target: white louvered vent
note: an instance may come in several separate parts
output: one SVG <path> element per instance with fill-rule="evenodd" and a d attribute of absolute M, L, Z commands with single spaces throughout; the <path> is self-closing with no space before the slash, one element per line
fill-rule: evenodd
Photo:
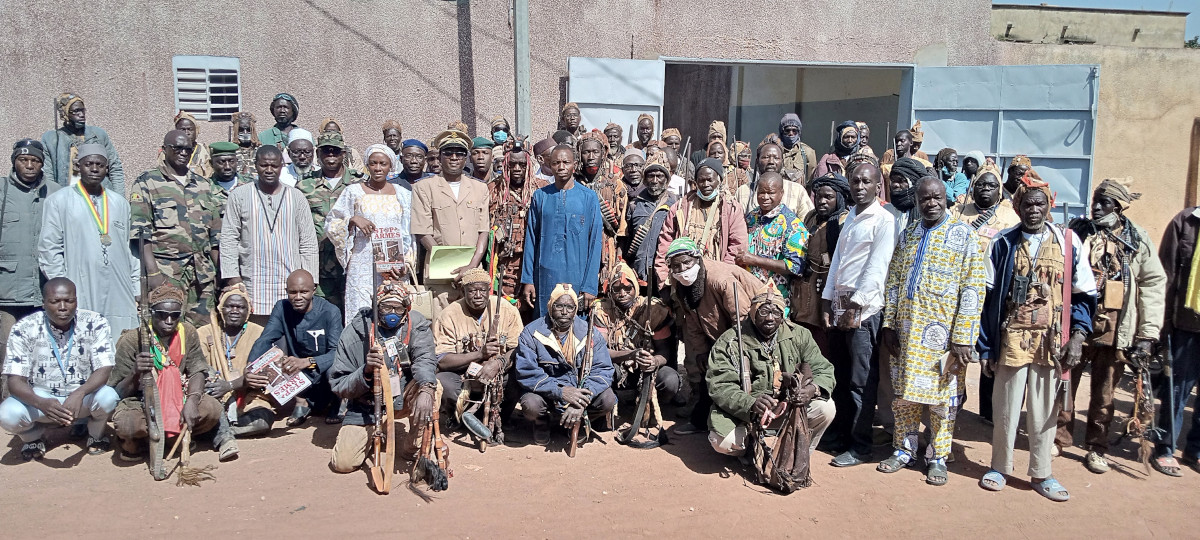
<path fill-rule="evenodd" d="M 176 109 L 186 111 L 203 121 L 218 121 L 227 120 L 240 109 L 240 59 L 235 57 L 201 56 L 173 56 L 173 66 Z"/>

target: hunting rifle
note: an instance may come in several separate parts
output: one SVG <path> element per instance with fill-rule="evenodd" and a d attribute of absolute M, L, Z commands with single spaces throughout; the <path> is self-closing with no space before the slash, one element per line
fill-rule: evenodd
<path fill-rule="evenodd" d="M 372 438 L 374 449 L 373 464 L 369 470 L 372 483 L 378 493 L 389 494 L 392 483 L 392 476 L 395 466 L 395 431 L 394 412 L 390 369 L 386 366 L 387 360 L 385 352 L 385 367 L 375 369 L 373 381 L 375 427 Z M 368 326 L 369 333 L 367 355 L 375 349 L 378 323 L 378 292 L 372 284 L 372 319 Z M 378 275 L 376 258 L 372 247 L 372 283 Z"/>
<path fill-rule="evenodd" d="M 1139 439 L 1138 457 L 1145 469 L 1146 475 L 1150 474 L 1150 463 L 1155 445 L 1169 439 L 1168 432 L 1156 423 L 1155 396 L 1152 383 L 1154 376 L 1161 372 L 1167 373 L 1169 385 L 1171 378 L 1169 345 L 1164 346 L 1160 344 L 1158 354 L 1154 355 L 1143 354 L 1135 347 L 1128 348 L 1126 355 L 1136 375 L 1133 408 L 1124 433 L 1119 436 L 1113 445 L 1119 444 L 1126 437 Z M 1174 401 L 1173 386 L 1169 389 L 1170 397 L 1169 401 Z M 1172 406 L 1169 402 L 1163 406 Z"/>
<path fill-rule="evenodd" d="M 162 407 L 157 385 L 157 377 L 154 368 L 140 375 L 143 408 L 146 419 L 150 449 L 148 463 L 151 475 L 157 482 L 167 478 L 164 456 L 165 446 L 165 433 L 162 421 Z M 139 353 L 150 353 L 151 316 L 148 301 L 148 277 L 143 267 L 140 280 L 141 293 L 139 305 L 139 319 L 138 331 Z M 138 238 L 138 252 L 143 254 L 146 238 L 146 229 L 141 227 Z"/>
<path fill-rule="evenodd" d="M 481 454 L 485 452 L 490 441 L 497 436 L 503 441 L 500 427 L 498 403 L 502 401 L 503 384 L 499 384 L 504 371 L 503 366 L 492 382 L 479 381 L 484 385 L 482 399 L 461 413 L 460 420 L 470 433 L 476 436 Z M 498 270 L 497 240 L 496 235 L 498 227 L 492 230 L 489 252 L 491 256 L 489 291 L 495 293 L 494 303 L 486 307 L 491 311 L 491 325 L 483 338 L 481 349 L 490 341 L 497 338 L 500 321 L 500 305 L 502 293 L 502 285 L 495 280 Z M 462 403 L 469 399 L 470 385 L 465 383 L 460 393 L 459 402 Z M 482 422 L 474 415 L 482 407 L 484 418 Z M 492 358 L 481 358 L 481 364 Z M 497 416 L 493 422 L 493 415 Z"/>
<path fill-rule="evenodd" d="M 584 357 L 580 363 L 579 370 L 578 383 L 581 390 L 585 388 L 585 383 L 592 369 L 593 357 L 593 337 L 595 330 L 595 323 L 596 311 L 595 306 L 591 306 L 589 315 L 585 345 Z M 591 429 L 586 405 L 580 420 L 571 426 L 570 441 L 567 451 L 569 457 L 574 458 L 578 444 L 580 425 L 585 423 L 585 437 L 590 437 Z M 574 320 L 568 330 L 573 335 Z M 568 340 L 568 346 L 572 345 L 572 340 Z"/>
<path fill-rule="evenodd" d="M 655 448 L 667 442 L 667 436 L 662 427 L 661 411 L 658 403 L 656 389 L 656 370 L 648 372 L 639 372 L 638 398 L 629 429 L 617 438 L 618 443 L 644 449 Z M 644 307 L 645 321 L 641 327 L 633 329 L 641 335 L 643 348 L 653 353 L 653 332 L 651 317 L 654 281 L 656 274 L 652 268 L 647 277 L 647 299 Z M 634 443 L 633 440 L 642 428 L 646 429 L 648 441 L 644 443 Z M 651 418 L 658 423 L 658 432 L 653 438 L 649 435 Z"/>

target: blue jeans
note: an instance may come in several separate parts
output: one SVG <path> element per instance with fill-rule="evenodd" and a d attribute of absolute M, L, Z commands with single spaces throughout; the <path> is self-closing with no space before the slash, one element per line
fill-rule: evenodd
<path fill-rule="evenodd" d="M 1173 456 L 1181 432 L 1186 405 L 1192 391 L 1200 380 L 1200 333 L 1174 330 L 1171 335 L 1171 347 L 1174 396 L 1174 405 L 1170 404 L 1170 389 L 1165 376 L 1156 381 L 1160 403 L 1157 422 L 1160 427 L 1166 430 L 1170 439 L 1157 445 L 1157 455 L 1162 456 Z M 1188 432 L 1183 453 L 1185 458 L 1200 459 L 1200 414 L 1193 414 L 1191 426 Z"/>
<path fill-rule="evenodd" d="M 862 321 L 859 328 L 848 330 L 828 329 L 831 359 L 834 367 L 836 383 L 833 396 L 836 407 L 836 416 L 831 429 L 839 441 L 850 442 L 850 449 L 860 455 L 870 455 L 873 449 L 872 428 L 877 402 L 877 395 L 880 376 L 878 361 L 878 334 L 881 324 L 881 315 L 877 313 Z"/>
<path fill-rule="evenodd" d="M 0 428 L 18 435 L 22 441 L 27 443 L 39 440 L 44 432 L 45 425 L 53 422 L 40 410 L 25 404 L 14 397 L 9 397 L 0 404 Z M 102 436 L 108 420 L 119 400 L 116 390 L 109 386 L 102 386 L 99 390 L 85 396 L 82 402 L 82 408 L 90 412 L 87 422 L 89 435 L 95 438 Z M 34 387 L 34 393 L 40 397 L 57 399 L 60 403 L 65 402 L 66 397 L 53 396 L 50 392 Z"/>

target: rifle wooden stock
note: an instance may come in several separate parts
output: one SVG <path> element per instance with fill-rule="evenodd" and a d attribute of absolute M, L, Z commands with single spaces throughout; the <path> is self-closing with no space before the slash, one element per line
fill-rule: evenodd
<path fill-rule="evenodd" d="M 390 371 L 386 366 L 382 368 L 375 368 L 373 375 L 373 388 L 375 423 L 375 429 L 372 436 L 374 453 L 372 465 L 369 471 L 374 489 L 381 494 L 388 494 L 391 488 L 395 457 L 394 442 L 394 416 L 390 375 Z M 370 354 L 376 347 L 376 339 L 378 320 L 378 293 L 374 285 L 374 277 L 378 275 L 374 254 L 372 249 L 372 319 L 368 325 L 369 336 L 366 353 Z"/>
<path fill-rule="evenodd" d="M 157 376 L 153 369 L 141 375 L 139 381 L 142 395 L 143 409 L 147 424 L 149 449 L 148 465 L 151 475 L 157 482 L 167 478 L 164 455 L 165 449 L 165 432 L 162 420 L 162 408 L 157 386 Z M 139 353 L 150 353 L 150 311 L 148 303 L 148 277 L 143 266 L 140 278 L 141 295 L 139 301 L 139 322 L 138 329 Z M 147 231 L 143 228 L 138 233 L 138 253 L 143 254 Z"/>
<path fill-rule="evenodd" d="M 593 336 L 595 329 L 596 306 L 593 303 L 589 315 L 589 319 L 585 341 L 585 346 L 584 357 L 580 364 L 578 383 L 581 390 L 585 387 L 585 383 L 590 374 L 594 358 L 592 353 L 593 349 Z M 578 444 L 578 438 L 580 425 L 588 422 L 587 411 L 587 407 L 585 406 L 580 420 L 572 425 L 570 437 L 570 444 L 567 451 L 569 457 L 574 458 Z M 573 332 L 573 322 L 572 329 L 568 331 Z"/>

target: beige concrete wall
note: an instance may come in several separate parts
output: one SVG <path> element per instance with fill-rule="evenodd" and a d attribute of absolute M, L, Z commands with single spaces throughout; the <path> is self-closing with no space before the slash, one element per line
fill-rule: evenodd
<path fill-rule="evenodd" d="M 1004 39 L 1007 30 L 1009 39 L 1037 43 L 1059 43 L 1063 38 L 1063 27 L 1068 26 L 1064 40 L 1075 41 L 1086 40 L 1098 45 L 1109 45 L 1129 47 L 1182 48 L 1185 41 L 1186 13 L 1165 14 L 1160 12 L 1109 11 L 1065 8 L 1052 6 L 1026 6 L 1004 5 L 994 7 L 991 16 L 991 34 L 998 39 Z"/>
<path fill-rule="evenodd" d="M 1130 217 L 1148 230 L 1157 242 L 1166 223 L 1184 206 L 1192 121 L 1200 115 L 1200 96 L 1195 89 L 1200 87 L 1200 51 L 1188 49 L 1139 49 L 1123 47 L 1043 45 L 1004 43 L 999 50 L 999 64 L 1100 64 L 1100 90 L 1093 181 L 1096 185 L 1105 178 L 1131 176 L 1135 178 L 1135 190 L 1144 194 L 1131 208 Z"/>
<path fill-rule="evenodd" d="M 382 120 L 395 117 L 404 127 L 405 135 L 428 139 L 451 120 L 464 119 L 471 127 L 486 126 L 491 115 L 513 116 L 512 40 L 508 1 L 368 0 L 193 1 L 164 3 L 142 0 L 47 1 L 9 4 L 0 31 L 8 45 L 0 59 L 0 143 L 39 135 L 51 126 L 51 98 L 66 89 L 84 95 L 91 123 L 108 129 L 131 172 L 149 167 L 174 112 L 171 57 L 180 54 L 236 56 L 241 58 L 244 108 L 259 117 L 261 129 L 268 125 L 267 102 L 278 91 L 292 92 L 301 102 L 300 125 L 311 130 L 326 115 L 341 119 L 348 142 L 360 148 L 378 139 Z M 744 5 L 711 0 L 584 0 L 570 3 L 531 0 L 534 134 L 550 131 L 564 97 L 567 60 L 570 56 L 631 57 L 648 58 L 667 56 L 816 61 L 909 63 L 923 47 L 945 45 L 951 65 L 992 64 L 996 45 L 988 36 L 990 5 L 986 0 L 913 0 L 902 10 L 869 9 L 818 0 L 765 0 Z M 225 137 L 226 125 L 202 125 L 201 141 L 210 142 Z M 941 13 L 937 26 L 928 24 L 927 13 Z"/>

